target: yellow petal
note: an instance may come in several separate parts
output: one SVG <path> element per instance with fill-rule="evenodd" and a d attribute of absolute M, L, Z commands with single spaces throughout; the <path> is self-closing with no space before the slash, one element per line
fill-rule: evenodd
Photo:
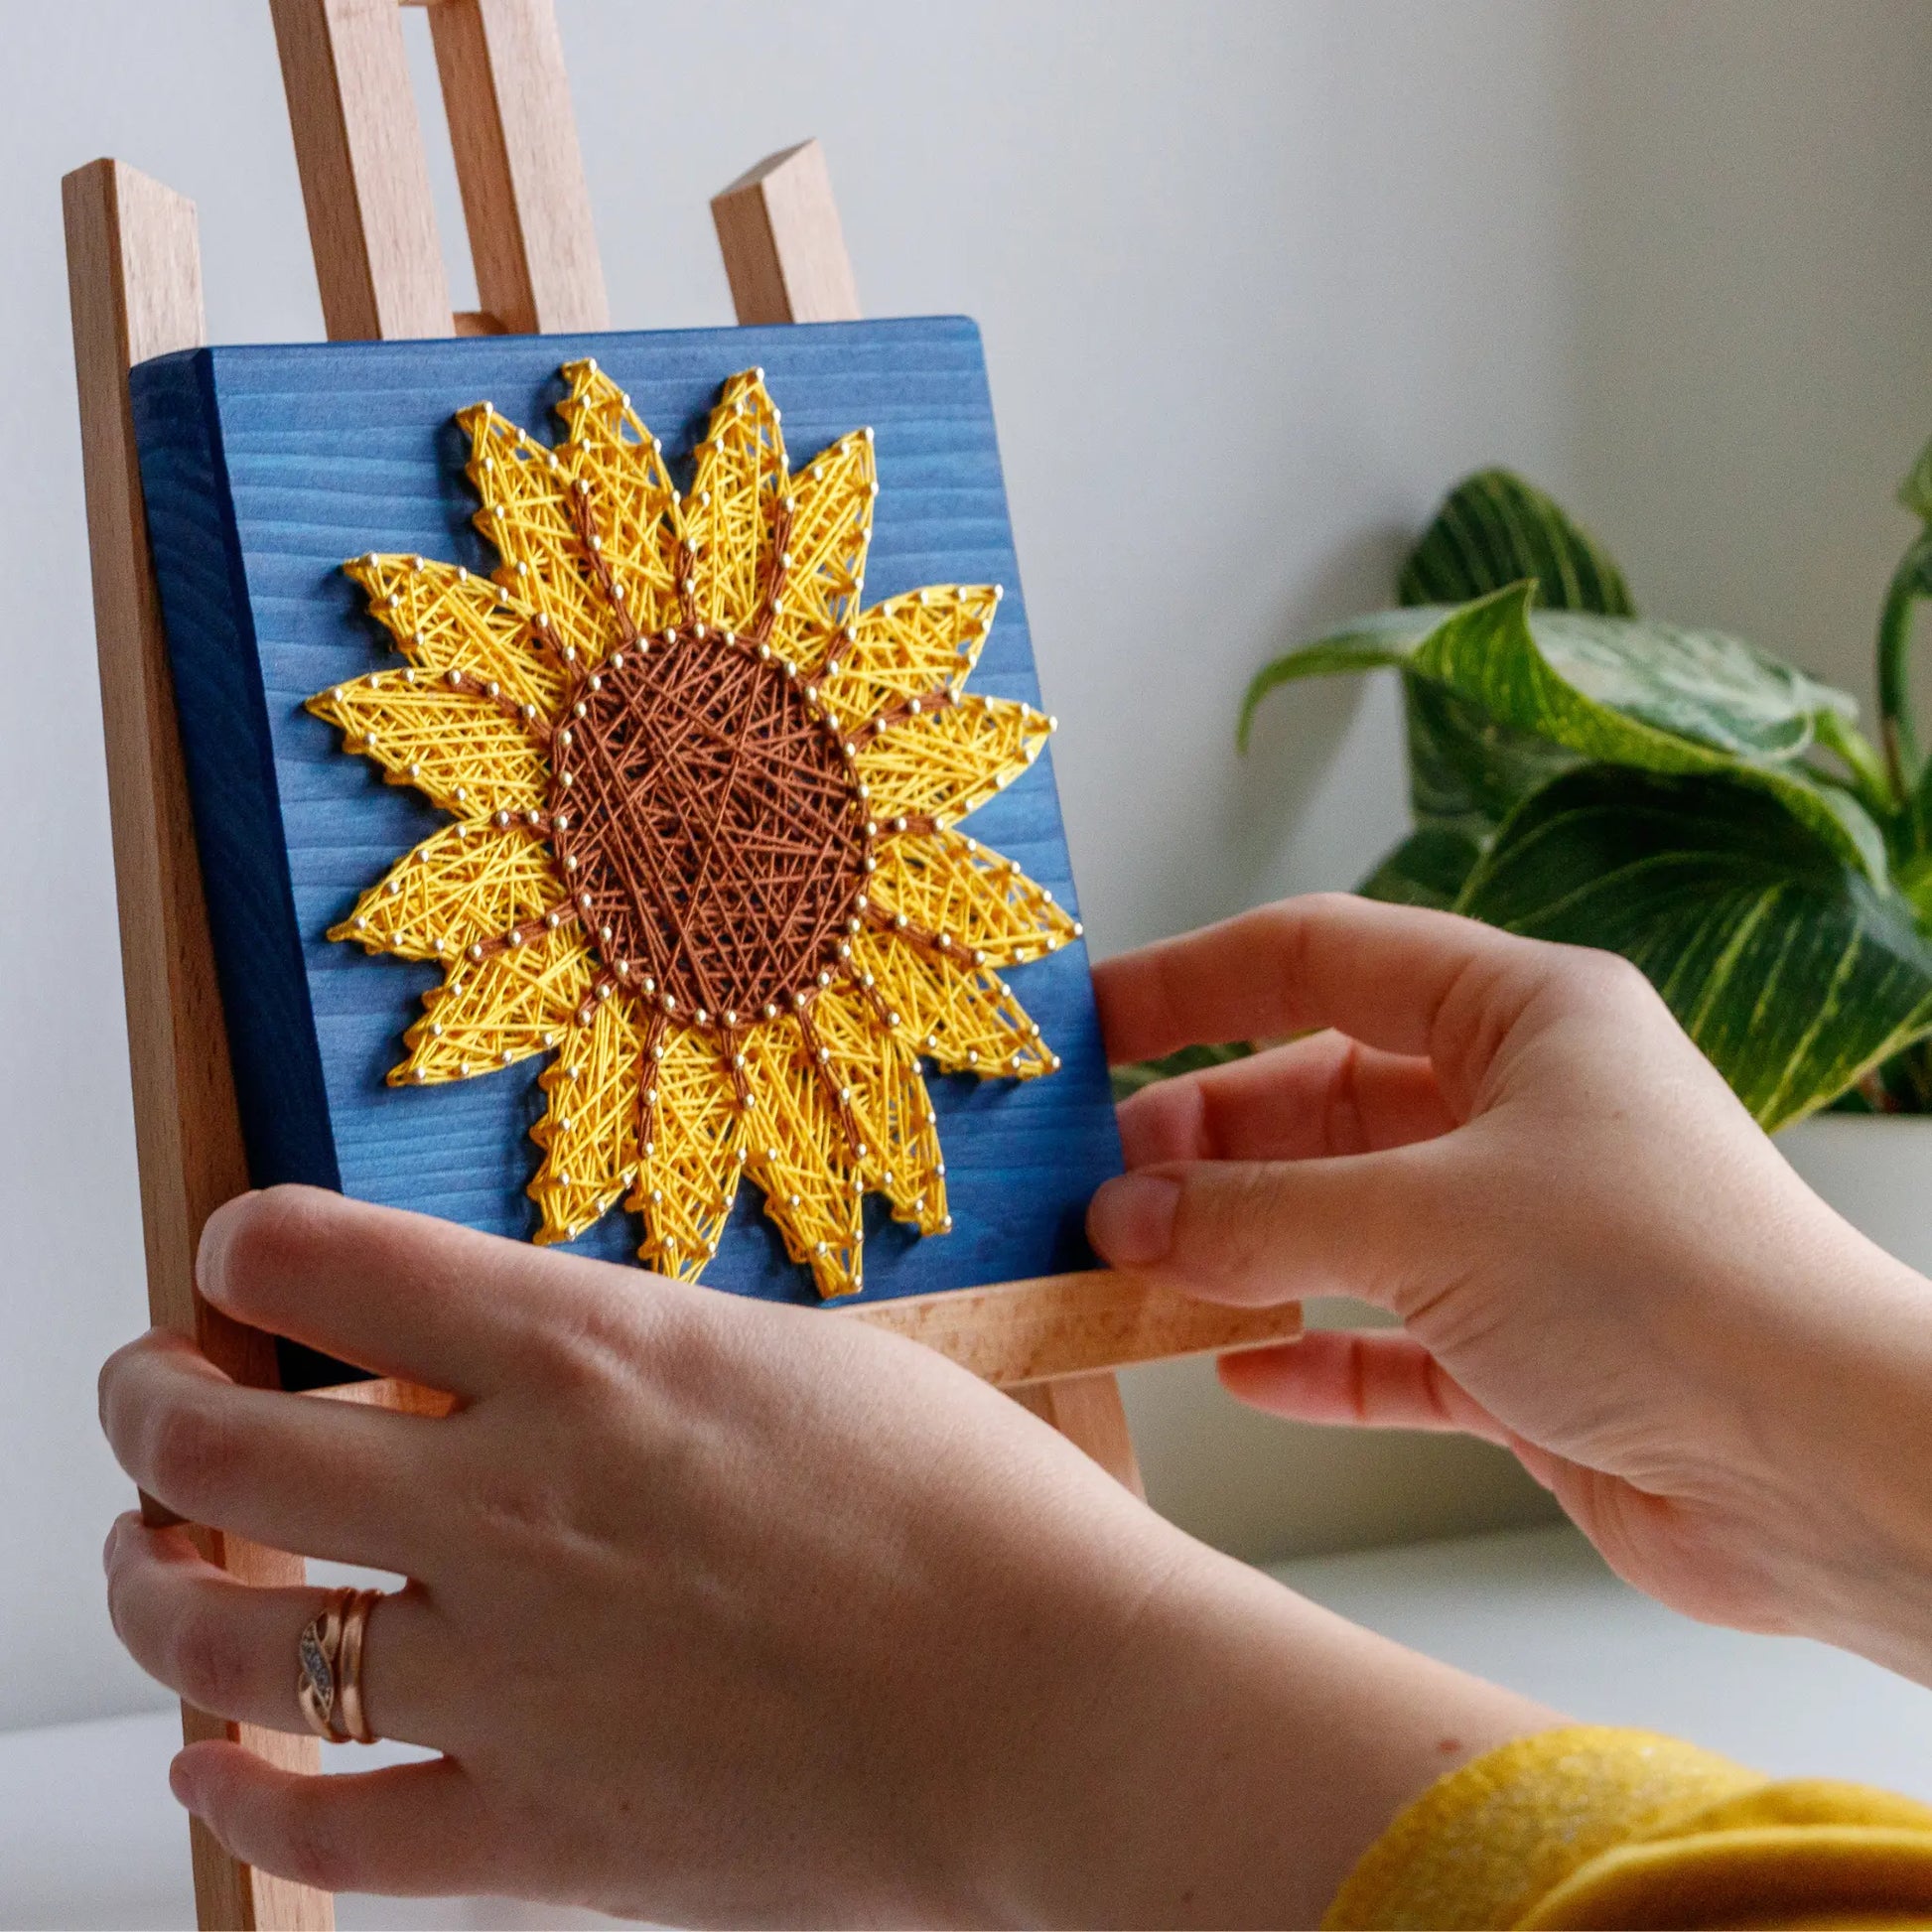
<path fill-rule="evenodd" d="M 792 509 L 783 553 L 786 562 L 781 600 L 770 638 L 779 653 L 810 669 L 821 664 L 839 631 L 856 619 L 862 589 L 876 487 L 872 437 L 869 431 L 849 435 L 816 458 L 792 483 Z"/>
<path fill-rule="evenodd" d="M 512 926 L 545 913 L 566 899 L 544 841 L 525 827 L 462 823 L 443 829 L 397 862 L 385 879 L 364 893 L 350 917 L 329 930 L 330 939 L 357 941 L 369 950 L 417 960 L 456 954 L 475 941 L 502 936 Z"/>
<path fill-rule="evenodd" d="M 481 403 L 457 418 L 473 439 L 469 474 L 483 503 L 474 521 L 503 559 L 494 577 L 535 618 L 545 619 L 559 647 L 577 653 L 573 662 L 596 662 L 625 634 L 625 625 L 594 571 L 579 523 L 578 480 L 589 482 L 591 518 L 618 580 L 644 608 L 630 613 L 640 628 L 654 628 L 664 616 L 662 592 L 676 554 L 675 497 L 653 443 L 625 444 L 615 431 L 600 435 L 595 419 L 585 424 L 594 447 L 571 443 L 553 451 Z"/>
<path fill-rule="evenodd" d="M 625 607 L 641 631 L 653 632 L 675 623 L 679 613 L 678 581 L 685 533 L 680 503 L 663 458 L 661 444 L 634 413 L 628 396 L 592 360 L 565 364 L 562 372 L 571 385 L 570 397 L 558 407 L 570 435 L 561 452 L 573 479 L 589 482 L 594 522 L 604 546 L 602 554 L 625 592 Z"/>
<path fill-rule="evenodd" d="M 821 680 L 821 698 L 848 731 L 879 714 L 895 710 L 911 697 L 924 697 L 942 690 L 957 695 L 974 666 L 996 612 L 1000 594 L 996 588 L 943 586 L 913 592 L 870 608 L 856 621 L 852 642 L 840 650 L 838 669 Z"/>
<path fill-rule="evenodd" d="M 823 994 L 812 1006 L 812 1025 L 819 1040 L 830 1052 L 832 1074 L 853 1093 L 852 1106 L 866 1144 L 865 1176 L 869 1185 L 887 1194 L 897 1219 L 917 1225 L 924 1234 L 941 1233 L 949 1226 L 943 1163 L 934 1112 L 904 1027 L 888 1031 L 878 1010 L 856 987 L 838 984 Z"/>
<path fill-rule="evenodd" d="M 565 688 L 563 673 L 550 653 L 535 640 L 529 628 L 530 612 L 500 587 L 458 566 L 418 557 L 370 555 L 345 564 L 345 572 L 367 592 L 370 612 L 386 626 L 411 662 L 436 675 L 453 667 L 495 683 L 516 703 L 532 703 L 547 720 L 560 708 Z"/>
<path fill-rule="evenodd" d="M 869 810 L 882 822 L 899 816 L 929 818 L 942 825 L 959 820 L 1026 771 L 1051 733 L 1051 721 L 1020 702 L 969 694 L 935 711 L 923 711 L 861 745 L 855 764 L 859 775 L 871 788 Z"/>
<path fill-rule="evenodd" d="M 857 1292 L 862 1285 L 863 1179 L 861 1157 L 853 1148 L 829 1087 L 808 1057 L 796 1018 L 788 1014 L 754 1028 L 744 1038 L 754 1104 L 746 1131 L 749 1174 L 764 1193 L 767 1213 L 778 1226 L 790 1258 L 810 1266 L 820 1295 L 826 1298 Z"/>
<path fill-rule="evenodd" d="M 638 1257 L 658 1274 L 695 1281 L 716 1251 L 732 1209 L 744 1162 L 741 1152 L 747 1118 L 723 1061 L 721 1040 L 692 1028 L 666 1027 L 659 1041 L 663 1058 L 644 1064 L 646 1091 L 654 1088 L 656 1097 L 649 1109 L 649 1151 L 642 1161 L 630 1206 L 641 1215 L 645 1227 Z"/>
<path fill-rule="evenodd" d="M 956 831 L 889 836 L 868 890 L 885 912 L 904 915 L 911 926 L 936 937 L 943 934 L 980 964 L 1013 965 L 1054 950 L 1080 934 L 1078 923 L 1014 862 Z"/>
<path fill-rule="evenodd" d="M 557 1059 L 539 1078 L 547 1099 L 546 1112 L 530 1132 L 545 1157 L 527 1190 L 541 1209 L 542 1223 L 534 1238 L 544 1244 L 573 1239 L 603 1218 L 636 1172 L 639 1075 L 642 1040 L 632 1001 L 621 994 L 598 1004 L 592 1026 L 566 1025 Z"/>
<path fill-rule="evenodd" d="M 698 616 L 716 627 L 751 630 L 764 595 L 768 573 L 774 561 L 772 512 L 784 494 L 787 475 L 778 414 L 757 370 L 729 377 L 698 452 L 693 483 L 684 505 L 686 534 L 695 546 L 695 597 Z"/>
<path fill-rule="evenodd" d="M 388 1075 L 391 1084 L 437 1083 L 484 1073 L 561 1044 L 563 1035 L 594 984 L 595 967 L 580 930 L 562 926 L 526 944 L 494 953 L 478 963 L 466 958 L 454 966 L 444 986 L 425 995 L 425 1013 L 404 1035 L 410 1056 Z"/>
<path fill-rule="evenodd" d="M 411 671 L 383 671 L 319 694 L 308 702 L 308 710 L 344 730 L 346 749 L 368 756 L 385 768 L 392 782 L 409 783 L 457 816 L 474 817 L 504 809 L 520 814 L 547 805 L 547 763 L 524 726 L 483 697 Z"/>
<path fill-rule="evenodd" d="M 1060 1060 L 1041 1039 L 1038 1029 L 997 974 L 987 967 L 942 964 L 901 937 L 868 930 L 853 939 L 855 966 L 874 975 L 877 992 L 904 1029 L 909 1049 L 934 1060 L 943 1071 L 1029 1079 L 1057 1069 Z"/>

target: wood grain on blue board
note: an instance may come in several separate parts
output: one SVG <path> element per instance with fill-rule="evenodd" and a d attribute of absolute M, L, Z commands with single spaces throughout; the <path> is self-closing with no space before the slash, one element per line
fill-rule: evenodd
<path fill-rule="evenodd" d="M 366 550 L 417 552 L 488 571 L 496 561 L 477 533 L 456 410 L 483 399 L 541 438 L 556 439 L 560 364 L 591 353 L 622 384 L 676 463 L 700 436 L 725 375 L 762 364 L 794 469 L 854 427 L 873 427 L 881 488 L 866 576 L 868 603 L 933 583 L 1003 583 L 1008 591 L 971 682 L 974 690 L 1039 702 L 978 332 L 968 320 L 938 319 L 761 329 L 197 350 L 144 365 L 132 377 L 142 469 L 252 1172 L 258 1184 L 297 1178 L 522 1238 L 535 1224 L 525 1189 L 540 1156 L 527 1134 L 541 1107 L 540 1058 L 454 1085 L 392 1089 L 383 1080 L 436 968 L 367 954 L 323 936 L 394 859 L 447 820 L 410 789 L 389 785 L 301 705 L 315 691 L 396 660 L 340 563 Z M 1091 1264 L 1080 1230 L 1087 1197 L 1121 1160 L 1084 949 L 1078 944 L 1008 975 L 1064 1066 L 1030 1084 L 932 1075 L 955 1230 L 923 1241 L 869 1202 L 866 1300 L 1046 1275 Z M 967 829 L 1076 905 L 1049 755 L 968 820 Z M 816 1299 L 747 1183 L 706 1282 L 740 1293 L 807 1303 Z M 581 1252 L 629 1259 L 638 1229 L 620 1208 L 573 1245 Z"/>

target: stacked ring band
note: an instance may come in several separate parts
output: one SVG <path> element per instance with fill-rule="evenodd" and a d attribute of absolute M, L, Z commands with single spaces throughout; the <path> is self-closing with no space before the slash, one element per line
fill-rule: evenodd
<path fill-rule="evenodd" d="M 326 1741 L 371 1743 L 377 1740 L 368 1725 L 362 1705 L 361 1673 L 368 1616 L 382 1591 L 342 1587 L 332 1591 L 323 1606 L 304 1629 L 298 1641 L 297 1700 L 309 1727 Z"/>

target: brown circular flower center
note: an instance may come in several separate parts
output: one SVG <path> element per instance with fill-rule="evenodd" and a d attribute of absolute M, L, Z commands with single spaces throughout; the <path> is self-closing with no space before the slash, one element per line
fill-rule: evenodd
<path fill-rule="evenodd" d="M 685 634 L 640 640 L 577 683 L 552 745 L 554 842 L 559 864 L 594 944 L 621 981 L 644 991 L 699 1024 L 745 1022 L 832 969 L 864 883 L 868 836 L 857 781 L 833 725 L 809 704 L 797 682 L 746 641 Z"/>

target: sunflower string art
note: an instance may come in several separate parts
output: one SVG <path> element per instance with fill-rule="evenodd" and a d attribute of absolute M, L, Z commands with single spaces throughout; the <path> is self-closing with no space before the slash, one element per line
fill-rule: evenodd
<path fill-rule="evenodd" d="M 418 1086 L 476 1078 L 543 1054 L 537 1241 L 573 1240 L 622 1200 L 641 1222 L 640 1260 L 660 1273 L 695 1280 L 715 1253 L 744 1175 L 758 1187 L 790 1255 L 828 1299 L 861 1289 L 866 1195 L 925 1235 L 949 1230 L 945 1165 L 923 1068 L 1027 1081 L 1060 1064 L 998 972 L 1058 949 L 1081 930 L 1051 895 L 957 824 L 1031 765 L 1054 724 L 1030 706 L 965 688 L 1000 603 L 999 586 L 933 586 L 865 607 L 862 592 L 878 487 L 872 431 L 854 431 L 791 474 L 776 408 L 758 369 L 728 379 L 680 494 L 662 450 L 615 381 L 589 359 L 564 366 L 563 441 L 546 446 L 482 402 L 461 413 L 481 531 L 500 559 L 492 577 L 421 556 L 370 554 L 346 566 L 405 661 L 318 693 L 308 703 L 394 783 L 413 787 L 454 820 L 397 861 L 330 936 L 442 968 L 389 1081 Z"/>

